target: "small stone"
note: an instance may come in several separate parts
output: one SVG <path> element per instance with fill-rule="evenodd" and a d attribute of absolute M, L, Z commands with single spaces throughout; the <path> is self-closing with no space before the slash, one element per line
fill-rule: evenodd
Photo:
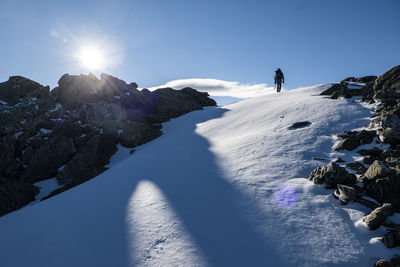
<path fill-rule="evenodd" d="M 291 125 L 290 128 L 293 129 L 301 128 L 311 125 L 311 122 L 307 121 L 303 121 L 301 122 L 297 122 Z"/>

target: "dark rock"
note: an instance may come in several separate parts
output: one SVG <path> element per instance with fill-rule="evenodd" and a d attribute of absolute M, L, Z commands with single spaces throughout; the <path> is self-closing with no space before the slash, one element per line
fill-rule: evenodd
<path fill-rule="evenodd" d="M 337 91 L 341 91 L 344 88 L 342 84 L 341 83 L 339 84 L 335 84 L 333 85 L 329 88 L 321 93 L 320 95 L 332 95 L 333 93 Z"/>
<path fill-rule="evenodd" d="M 384 159 L 384 164 L 389 167 L 391 168 L 395 168 L 400 166 L 400 158 L 390 157 L 388 157 Z"/>
<path fill-rule="evenodd" d="M 400 65 L 394 67 L 393 68 L 377 78 L 375 81 L 374 88 L 375 91 L 387 90 L 400 91 Z"/>
<path fill-rule="evenodd" d="M 48 141 L 43 143 L 39 149 L 35 151 L 30 160 L 29 164 L 21 178 L 25 181 L 33 183 L 46 179 L 53 177 L 56 175 L 58 169 L 68 161 L 74 152 L 75 148 L 72 139 L 62 136 L 57 136 Z"/>
<path fill-rule="evenodd" d="M 355 78 L 355 82 L 365 83 L 369 83 L 374 82 L 377 78 L 377 76 L 372 76 L 373 75 L 369 76 L 366 76 L 360 77 L 356 79 Z"/>
<path fill-rule="evenodd" d="M 151 123 L 160 123 L 165 122 L 172 118 L 174 118 L 195 110 L 200 110 L 204 106 L 212 106 L 217 105 L 215 101 L 209 98 L 207 93 L 200 93 L 199 91 L 196 98 L 193 97 L 193 91 L 183 90 L 174 90 L 171 88 L 162 88 L 152 92 L 157 94 L 157 101 L 156 105 L 153 110 L 148 117 L 148 121 Z"/>
<path fill-rule="evenodd" d="M 351 201 L 354 201 L 359 195 L 359 193 L 356 188 L 345 185 L 339 184 L 338 183 L 337 188 L 334 193 L 335 198 L 339 199 L 341 203 L 342 204 L 346 204 Z"/>
<path fill-rule="evenodd" d="M 357 133 L 357 136 L 360 140 L 362 145 L 363 144 L 369 144 L 373 142 L 373 140 L 376 136 L 376 131 L 374 130 L 362 130 L 361 132 Z"/>
<path fill-rule="evenodd" d="M 367 156 L 368 155 L 372 156 L 377 157 L 382 153 L 382 150 L 376 147 L 375 147 L 371 149 L 363 149 L 356 152 L 363 156 Z"/>
<path fill-rule="evenodd" d="M 374 230 L 378 229 L 385 220 L 386 220 L 388 216 L 393 216 L 394 212 L 392 205 L 388 203 L 384 203 L 381 207 L 377 208 L 370 213 L 370 214 L 365 217 L 364 217 L 363 221 L 367 226 L 370 230 Z"/>
<path fill-rule="evenodd" d="M 368 155 L 363 158 L 363 163 L 368 164 L 373 164 L 373 163 L 376 159 L 376 157 L 371 155 Z"/>
<path fill-rule="evenodd" d="M 377 261 L 374 265 L 374 267 L 397 267 L 391 263 L 391 262 L 384 259 L 381 259 Z"/>
<path fill-rule="evenodd" d="M 363 176 L 363 180 L 366 181 L 376 180 L 376 179 L 385 177 L 396 174 L 394 173 L 396 172 L 392 169 L 388 168 L 383 164 L 377 160 L 375 160 L 365 173 Z"/>
<path fill-rule="evenodd" d="M 72 182 L 79 184 L 81 181 L 85 181 L 94 177 L 103 171 L 105 165 L 109 163 L 109 159 L 117 150 L 117 144 L 118 140 L 115 136 L 103 134 L 104 135 L 96 135 L 84 146 L 66 163 L 64 167 L 59 170 L 57 174 L 57 180 L 62 184 L 68 184 Z"/>
<path fill-rule="evenodd" d="M 162 135 L 161 129 L 161 125 L 153 125 L 145 123 L 139 122 L 128 122 L 123 125 L 122 130 L 119 136 L 119 141 L 121 145 L 125 147 L 132 148 L 150 141 Z"/>
<path fill-rule="evenodd" d="M 368 126 L 370 128 L 378 128 L 379 130 L 383 130 L 387 128 L 400 128 L 400 120 L 398 116 L 394 114 L 391 114 L 383 112 L 377 117 L 373 120 L 371 122 Z"/>
<path fill-rule="evenodd" d="M 335 161 L 335 162 L 339 163 L 343 163 L 346 161 L 344 160 L 340 157 L 338 157 Z"/>
<path fill-rule="evenodd" d="M 290 127 L 291 129 L 295 129 L 305 127 L 311 125 L 311 122 L 307 121 L 300 121 L 302 122 L 297 122 L 292 124 Z"/>
<path fill-rule="evenodd" d="M 394 230 L 390 230 L 380 239 L 383 244 L 388 248 L 393 248 L 400 245 L 400 235 L 398 231 Z"/>
<path fill-rule="evenodd" d="M 345 78 L 345 79 L 341 81 L 341 83 L 348 82 L 355 82 L 356 80 L 356 78 L 354 77 L 349 77 Z"/>
<path fill-rule="evenodd" d="M 316 168 L 309 176 L 309 180 L 317 184 L 321 184 L 325 183 L 327 188 L 336 188 L 337 184 L 350 185 L 356 183 L 357 177 L 353 174 L 347 172 L 345 168 L 341 167 L 333 162 L 331 162 L 324 166 Z"/>
<path fill-rule="evenodd" d="M 39 189 L 31 184 L 20 181 L 13 179 L 8 179 L 0 178 L 0 216 L 10 212 L 18 209 L 22 207 L 35 199 L 35 197 L 39 191 Z"/>
<path fill-rule="evenodd" d="M 361 145 L 360 139 L 356 137 L 348 137 L 350 138 L 346 138 L 340 141 L 339 142 L 334 148 L 334 150 L 349 150 L 349 151 L 353 150 L 359 146 L 360 145 Z"/>
<path fill-rule="evenodd" d="M 367 169 L 363 164 L 358 161 L 354 161 L 354 162 L 346 164 L 346 166 L 353 170 L 357 172 L 357 174 L 364 174 L 367 170 Z"/>
<path fill-rule="evenodd" d="M 36 82 L 20 76 L 11 76 L 7 82 L 0 83 L 0 100 L 7 102 L 10 105 L 15 105 L 21 98 L 25 97 L 34 98 L 32 97 L 40 98 L 44 98 L 48 96 L 50 91 L 49 86 L 45 87 Z"/>
<path fill-rule="evenodd" d="M 400 143 L 400 129 L 397 129 L 387 128 L 385 129 L 379 133 L 379 137 L 383 143 L 386 143 L 392 145 L 399 145 Z"/>

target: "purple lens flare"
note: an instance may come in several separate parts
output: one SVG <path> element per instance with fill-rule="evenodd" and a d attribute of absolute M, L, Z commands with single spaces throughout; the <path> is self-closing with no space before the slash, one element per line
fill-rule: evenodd
<path fill-rule="evenodd" d="M 298 194 L 297 189 L 293 186 L 287 184 L 283 184 L 276 188 L 274 195 L 276 203 L 278 206 L 287 208 L 291 207 L 297 203 L 298 201 Z"/>

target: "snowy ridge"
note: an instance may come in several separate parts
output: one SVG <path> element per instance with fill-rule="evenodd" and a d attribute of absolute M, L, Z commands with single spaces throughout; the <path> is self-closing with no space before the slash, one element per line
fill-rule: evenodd
<path fill-rule="evenodd" d="M 389 257 L 394 252 L 387 250 L 380 242 L 373 242 L 373 238 L 382 234 L 379 229 L 373 232 L 365 229 L 359 222 L 365 209 L 356 202 L 342 207 L 323 186 L 312 185 L 307 178 L 312 169 L 324 164 L 311 158 L 316 157 L 334 159 L 338 156 L 331 152 L 335 140 L 332 135 L 343 131 L 363 127 L 367 124 L 370 111 L 368 107 L 348 100 L 335 100 L 318 95 L 330 85 L 319 85 L 246 100 L 219 108 L 214 107 L 190 113 L 164 124 L 164 136 L 137 148 L 134 154 L 115 161 L 111 168 L 94 179 L 52 198 L 9 214 L 0 218 L 0 266 L 337 266 L 371 266 L 378 258 Z M 293 123 L 308 120 L 312 125 L 293 130 L 288 127 Z"/>

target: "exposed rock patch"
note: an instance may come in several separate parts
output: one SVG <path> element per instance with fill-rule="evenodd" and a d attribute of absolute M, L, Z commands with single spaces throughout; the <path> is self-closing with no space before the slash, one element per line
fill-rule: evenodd
<path fill-rule="evenodd" d="M 336 188 L 337 184 L 341 184 L 348 185 L 356 183 L 357 179 L 355 175 L 348 172 L 345 168 L 341 167 L 334 162 L 330 162 L 322 167 L 318 167 L 309 175 L 309 180 L 317 184 L 326 184 L 326 188 Z"/>

